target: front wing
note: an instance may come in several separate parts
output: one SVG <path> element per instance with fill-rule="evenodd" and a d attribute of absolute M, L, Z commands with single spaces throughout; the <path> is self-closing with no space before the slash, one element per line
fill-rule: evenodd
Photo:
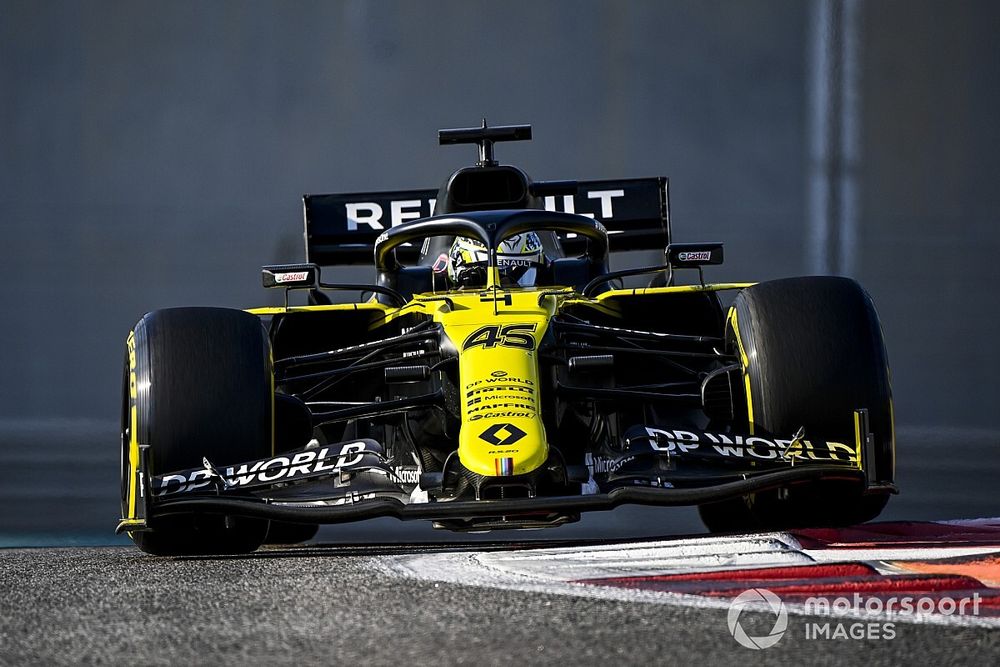
<path fill-rule="evenodd" d="M 579 494 L 493 500 L 440 500 L 422 490 L 440 480 L 432 474 L 419 476 L 419 486 L 386 458 L 380 444 L 369 439 L 314 446 L 220 469 L 205 458 L 202 467 L 155 476 L 149 475 L 149 447 L 140 445 L 140 467 L 134 471 L 139 492 L 138 516 L 121 520 L 117 532 L 150 530 L 150 521 L 162 516 L 193 513 L 236 515 L 289 522 L 329 524 L 383 517 L 431 520 L 453 527 L 464 521 L 479 528 L 554 525 L 585 511 L 609 510 L 623 504 L 678 506 L 717 502 L 796 484 L 833 480 L 856 484 L 863 492 L 895 491 L 875 484 L 873 439 L 868 429 L 866 409 L 855 411 L 855 436 L 845 442 L 803 440 L 801 433 L 787 440 L 675 430 L 647 429 L 648 436 L 632 438 L 629 449 L 614 456 L 587 454 L 586 479 Z"/>

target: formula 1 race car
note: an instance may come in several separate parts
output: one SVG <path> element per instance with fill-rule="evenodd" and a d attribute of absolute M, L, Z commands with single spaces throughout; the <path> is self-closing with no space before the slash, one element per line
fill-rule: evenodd
<path fill-rule="evenodd" d="M 521 170 L 494 160 L 494 142 L 531 139 L 531 126 L 486 127 L 441 130 L 441 144 L 478 144 L 479 161 L 452 174 L 439 190 L 305 196 L 306 263 L 263 267 L 263 287 L 284 290 L 284 306 L 251 309 L 181 308 L 150 311 L 134 326 L 127 339 L 122 406 L 121 531 L 152 554 L 242 553 L 268 543 L 302 542 L 315 534 L 318 525 L 386 516 L 430 520 L 438 528 L 466 531 L 556 526 L 625 503 L 698 506 L 708 529 L 721 532 L 857 523 L 876 517 L 894 491 L 895 446 L 890 377 L 878 318 L 870 296 L 854 281 L 836 277 L 801 277 L 758 283 L 705 283 L 703 267 L 723 262 L 723 244 L 672 242 L 666 178 L 579 182 L 532 180 Z M 610 251 L 665 249 L 664 261 L 656 266 L 609 270 Z M 373 284 L 325 282 L 321 269 L 374 261 Z M 359 301 L 332 303 L 331 295 L 361 292 Z"/>

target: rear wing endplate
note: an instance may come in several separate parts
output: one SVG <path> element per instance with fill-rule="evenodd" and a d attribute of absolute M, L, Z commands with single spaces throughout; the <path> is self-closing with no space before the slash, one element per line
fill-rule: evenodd
<path fill-rule="evenodd" d="M 368 193 L 307 195 L 303 197 L 305 229 L 306 261 L 323 266 L 372 263 L 375 240 L 384 230 L 408 221 L 433 216 L 438 191 L 430 189 Z M 669 182 L 665 177 L 575 182 L 576 193 L 547 195 L 544 181 L 532 184 L 547 210 L 581 214 L 596 218 L 608 229 L 611 251 L 646 250 L 662 250 L 670 243 Z M 582 250 L 585 240 L 561 234 L 562 245 L 571 254 Z M 419 248 L 403 246 L 397 251 L 404 262 L 416 259 Z M 556 190 L 564 191 L 571 183 L 560 183 Z"/>

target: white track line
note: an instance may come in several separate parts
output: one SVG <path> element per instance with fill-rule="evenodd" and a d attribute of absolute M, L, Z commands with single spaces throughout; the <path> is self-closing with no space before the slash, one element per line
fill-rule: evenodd
<path fill-rule="evenodd" d="M 822 549 L 818 550 L 806 549 L 802 552 L 817 562 L 832 562 L 855 561 L 867 562 L 876 561 L 928 561 L 994 553 L 1000 551 L 1000 547 L 980 546 L 973 547 L 934 547 L 930 548 L 892 547 L 864 548 L 844 548 Z"/>
<path fill-rule="evenodd" d="M 529 592 L 641 603 L 663 604 L 697 608 L 729 609 L 730 600 L 693 595 L 575 583 L 579 579 L 663 574 L 830 562 L 854 561 L 867 563 L 884 573 L 900 572 L 881 561 L 911 559 L 928 560 L 993 552 L 997 549 L 975 547 L 957 548 L 910 549 L 804 550 L 792 536 L 784 533 L 722 538 L 716 537 L 574 548 L 532 549 L 514 551 L 439 553 L 381 557 L 374 559 L 376 567 L 390 575 L 431 581 Z M 829 615 L 834 619 L 992 627 L 1000 627 L 1000 618 L 931 614 L 869 613 L 861 610 L 857 613 Z M 803 604 L 786 604 L 789 613 L 809 616 Z"/>

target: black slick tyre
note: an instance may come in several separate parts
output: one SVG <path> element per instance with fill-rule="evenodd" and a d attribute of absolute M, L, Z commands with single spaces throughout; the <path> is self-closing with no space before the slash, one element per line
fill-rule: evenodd
<path fill-rule="evenodd" d="M 801 277 L 765 282 L 744 290 L 734 300 L 727 327 L 727 338 L 731 351 L 742 358 L 744 381 L 736 392 L 736 429 L 751 427 L 755 434 L 788 439 L 802 426 L 807 438 L 840 439 L 854 434 L 854 409 L 865 408 L 869 411 L 870 429 L 875 439 L 874 478 L 884 488 L 894 481 L 895 444 L 889 369 L 880 325 L 871 297 L 853 280 L 836 277 Z M 864 493 L 857 483 L 831 481 L 799 486 L 700 507 L 703 522 L 714 532 L 736 532 L 808 526 L 834 526 L 860 523 L 877 517 L 888 501 L 888 492 Z"/>
<path fill-rule="evenodd" d="M 130 472 L 136 466 L 130 446 L 133 427 L 136 442 L 149 445 L 151 476 L 201 466 L 204 457 L 217 467 L 268 457 L 272 452 L 273 397 L 270 350 L 266 333 L 258 317 L 239 310 L 215 308 L 177 308 L 149 312 L 136 324 L 130 337 L 123 396 L 123 471 L 122 496 L 123 516 L 129 516 L 130 504 L 136 503 Z M 209 514 L 161 516 L 148 522 L 151 530 L 130 532 L 130 537 L 141 550 L 156 555 L 192 555 L 249 553 L 261 546 L 269 529 L 267 520 Z"/>

